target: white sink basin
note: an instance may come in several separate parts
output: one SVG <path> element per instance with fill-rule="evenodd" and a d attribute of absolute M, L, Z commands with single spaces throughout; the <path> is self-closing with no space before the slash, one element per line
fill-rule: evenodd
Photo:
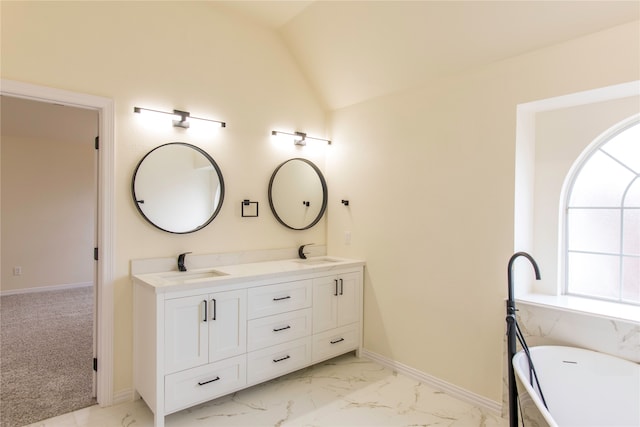
<path fill-rule="evenodd" d="M 327 264 L 331 263 L 340 262 L 340 260 L 334 258 L 322 256 L 320 257 L 315 257 L 306 259 L 294 260 L 294 262 L 306 265 L 316 265 Z"/>
<path fill-rule="evenodd" d="M 199 270 L 201 271 L 188 272 L 182 272 L 178 271 L 163 273 L 158 274 L 158 276 L 165 280 L 177 282 L 183 282 L 202 279 L 218 277 L 227 275 L 227 273 L 221 272 L 217 270 Z"/>

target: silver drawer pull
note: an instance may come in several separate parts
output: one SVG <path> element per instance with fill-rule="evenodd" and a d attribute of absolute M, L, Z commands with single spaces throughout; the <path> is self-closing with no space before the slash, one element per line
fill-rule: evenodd
<path fill-rule="evenodd" d="M 284 296 L 286 297 L 273 298 L 273 301 L 279 301 L 289 299 L 292 297 L 290 296 Z"/>
<path fill-rule="evenodd" d="M 217 377 L 211 380 L 203 382 L 198 382 L 198 385 L 201 386 L 214 382 L 220 380 L 220 378 L 218 375 Z"/>
<path fill-rule="evenodd" d="M 329 342 L 332 344 L 336 344 L 340 342 L 344 341 L 344 338 L 339 338 L 339 339 L 331 341 Z"/>
<path fill-rule="evenodd" d="M 275 328 L 274 327 L 273 332 L 277 332 L 289 329 L 292 327 L 288 325 L 287 326 L 280 328 Z"/>
<path fill-rule="evenodd" d="M 276 363 L 289 359 L 291 357 L 288 355 L 284 357 L 279 359 L 273 359 L 273 362 Z"/>

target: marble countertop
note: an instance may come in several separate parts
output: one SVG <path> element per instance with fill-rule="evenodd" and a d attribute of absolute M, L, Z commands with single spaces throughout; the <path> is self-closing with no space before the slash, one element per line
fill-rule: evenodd
<path fill-rule="evenodd" d="M 320 256 L 304 259 L 289 259 L 272 261 L 227 265 L 206 268 L 190 269 L 186 272 L 172 271 L 155 273 L 137 274 L 132 276 L 135 281 L 150 287 L 157 293 L 175 292 L 208 286 L 234 284 L 240 282 L 255 281 L 273 278 L 279 278 L 309 274 L 315 274 L 319 272 L 331 272 L 353 267 L 362 267 L 366 263 L 362 260 L 351 259 L 329 256 Z"/>

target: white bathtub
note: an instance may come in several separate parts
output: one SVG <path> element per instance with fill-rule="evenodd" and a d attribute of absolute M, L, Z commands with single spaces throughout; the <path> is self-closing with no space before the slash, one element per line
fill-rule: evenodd
<path fill-rule="evenodd" d="M 554 346 L 530 347 L 530 352 L 548 408 L 546 409 L 538 393 L 538 388 L 530 386 L 529 373 L 529 364 L 525 353 L 521 351 L 514 356 L 513 361 L 516 377 L 520 402 L 527 427 L 541 426 L 558 427 L 640 427 L 640 364 L 592 351 L 570 347 Z"/>

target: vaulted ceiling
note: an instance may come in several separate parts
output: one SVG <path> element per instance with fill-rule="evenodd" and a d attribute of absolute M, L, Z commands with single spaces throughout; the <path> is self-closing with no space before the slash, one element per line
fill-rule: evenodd
<path fill-rule="evenodd" d="M 640 19 L 640 1 L 453 1 L 267 1 L 220 1 L 213 4 L 244 15 L 278 32 L 292 53 L 327 109 L 333 110 L 417 85 L 425 81 L 504 59 Z"/>

